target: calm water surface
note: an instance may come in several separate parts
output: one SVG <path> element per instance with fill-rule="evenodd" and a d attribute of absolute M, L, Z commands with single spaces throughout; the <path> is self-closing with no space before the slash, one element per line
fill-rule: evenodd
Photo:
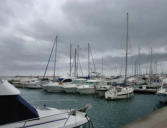
<path fill-rule="evenodd" d="M 51 107 L 55 107 L 61 109 L 77 108 L 81 108 L 83 107 L 87 104 L 91 104 L 92 108 L 88 111 L 88 115 L 90 116 L 93 121 L 95 128 L 119 128 L 119 127 L 137 119 L 154 111 L 160 108 L 159 103 L 159 101 L 164 99 L 165 97 L 154 95 L 135 94 L 135 95 L 132 99 L 119 101 L 107 101 L 103 98 L 99 98 L 98 96 L 94 95 L 89 96 L 87 95 L 71 94 L 51 93 L 44 92 L 43 90 L 38 90 L 20 89 L 20 90 L 22 94 L 21 95 L 30 103 L 36 106 L 41 106 L 45 104 Z"/>

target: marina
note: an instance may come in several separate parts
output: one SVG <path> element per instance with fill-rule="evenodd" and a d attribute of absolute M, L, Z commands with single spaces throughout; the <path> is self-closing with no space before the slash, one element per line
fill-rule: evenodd
<path fill-rule="evenodd" d="M 160 109 L 167 104 L 161 102 L 166 101 L 166 93 L 162 94 L 161 89 L 165 88 L 166 82 L 166 75 L 156 75 L 155 77 L 159 79 L 162 83 L 161 82 L 162 87 L 157 86 L 157 89 L 150 93 L 150 89 L 146 89 L 138 91 L 133 93 L 133 87 L 135 91 L 137 85 L 133 83 L 137 83 L 141 76 L 135 81 L 131 81 L 137 77 L 134 76 L 127 77 L 127 81 L 128 85 L 132 88 L 131 93 L 127 95 L 122 95 L 122 93 L 126 93 L 126 90 L 122 91 L 120 89 L 125 89 L 125 87 L 121 88 L 120 83 L 120 77 L 115 77 L 111 78 L 107 77 L 99 78 L 85 79 L 81 78 L 67 78 L 67 77 L 59 79 L 61 81 L 52 82 L 52 77 L 46 76 L 47 81 L 45 81 L 43 87 L 43 82 L 39 82 L 42 77 L 38 76 L 32 77 L 21 76 L 13 77 L 6 78 L 17 87 L 18 87 L 21 92 L 21 95 L 34 106 L 39 107 L 46 106 L 55 107 L 59 109 L 68 109 L 70 108 L 75 109 L 82 108 L 86 105 L 91 106 L 87 113 L 91 119 L 94 127 L 99 128 L 114 128 L 123 127 L 132 122 L 150 114 L 155 111 Z M 38 86 L 38 84 L 34 84 L 36 82 L 39 83 L 41 88 L 29 88 L 30 85 L 23 83 L 32 83 L 27 81 L 33 81 L 32 85 Z M 113 95 L 114 93 L 114 99 L 108 99 L 107 96 L 108 94 Z M 147 79 L 142 79 L 146 81 L 142 83 L 145 86 Z M 119 90 L 115 92 L 115 88 Z M 130 89 L 128 86 L 127 91 Z M 143 75 L 143 78 L 147 76 Z M 161 95 L 157 92 L 161 92 Z M 103 116 L 105 118 L 100 118 Z"/>
<path fill-rule="evenodd" d="M 118 101 L 107 101 L 100 97 L 96 95 L 84 95 L 74 94 L 54 93 L 48 93 L 42 90 L 40 90 L 20 89 L 23 97 L 29 101 L 31 103 L 36 106 L 43 106 L 44 103 L 48 106 L 55 107 L 63 109 L 72 108 L 77 108 L 85 106 L 85 104 L 89 104 L 92 106 L 90 110 L 88 110 L 88 114 L 91 118 L 93 122 L 95 128 L 118 128 L 122 126 L 132 122 L 161 108 L 160 100 L 166 99 L 164 98 L 166 97 L 149 94 L 150 95 L 144 94 L 135 94 L 133 98 L 131 99 L 124 100 Z"/>
<path fill-rule="evenodd" d="M 0 37 L 0 128 L 167 128 L 167 35 L 167 25 L 166 27 L 167 15 L 166 0 L 147 0 L 143 1 L 125 0 L 47 0 L 25 0 L 21 1 L 17 0 L 0 1 L 0 28 L 1 32 Z"/>

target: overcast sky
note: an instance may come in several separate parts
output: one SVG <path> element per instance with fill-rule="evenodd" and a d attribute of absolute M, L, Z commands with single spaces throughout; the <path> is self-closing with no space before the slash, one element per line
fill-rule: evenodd
<path fill-rule="evenodd" d="M 69 71 L 69 46 L 71 41 L 74 50 L 74 48 L 80 45 L 80 60 L 85 76 L 87 73 L 87 48 L 88 42 L 90 43 L 97 70 L 101 73 L 101 61 L 103 56 L 104 64 L 104 72 L 107 74 L 118 73 L 118 74 L 122 72 L 125 58 L 126 24 L 126 13 L 129 12 L 129 72 L 131 72 L 137 59 L 137 63 L 141 63 L 141 67 L 143 68 L 143 72 L 147 69 L 150 62 L 150 51 L 152 46 L 153 52 L 153 62 L 158 62 L 158 72 L 165 72 L 167 68 L 166 64 L 167 58 L 167 24 L 167 0 L 0 0 L 0 75 L 42 75 L 46 66 L 55 36 L 58 35 L 58 46 L 57 69 L 56 73 L 61 74 L 67 74 Z M 53 57 L 49 67 L 49 74 L 52 74 L 53 64 Z M 140 57 L 138 57 L 138 51 L 140 51 Z"/>

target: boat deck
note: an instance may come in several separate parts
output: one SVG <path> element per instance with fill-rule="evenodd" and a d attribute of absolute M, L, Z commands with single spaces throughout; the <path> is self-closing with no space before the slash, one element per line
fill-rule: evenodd
<path fill-rule="evenodd" d="M 122 128 L 163 128 L 167 127 L 167 107 L 163 107 L 165 108 L 162 108 L 148 115 L 144 116 L 144 117 L 137 120 L 131 123 L 121 127 Z"/>

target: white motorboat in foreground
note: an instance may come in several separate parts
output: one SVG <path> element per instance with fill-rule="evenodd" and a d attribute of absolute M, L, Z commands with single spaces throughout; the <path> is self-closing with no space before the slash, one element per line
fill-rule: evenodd
<path fill-rule="evenodd" d="M 51 108 L 44 106 L 44 107 L 40 109 L 36 109 L 28 103 L 20 96 L 20 92 L 12 85 L 6 81 L 0 80 L 0 99 L 1 103 L 0 108 L 1 113 L 0 116 L 0 128 L 77 128 L 83 127 L 89 122 L 89 118 L 87 117 L 85 112 L 80 112 L 85 110 L 88 108 L 82 109 L 80 111 L 76 110 L 59 110 L 55 108 Z"/>
<path fill-rule="evenodd" d="M 105 93 L 105 99 L 110 100 L 115 100 L 124 99 L 131 98 L 133 95 L 134 89 L 131 87 L 124 87 L 118 86 L 114 86 L 111 88 L 106 92 Z"/>

